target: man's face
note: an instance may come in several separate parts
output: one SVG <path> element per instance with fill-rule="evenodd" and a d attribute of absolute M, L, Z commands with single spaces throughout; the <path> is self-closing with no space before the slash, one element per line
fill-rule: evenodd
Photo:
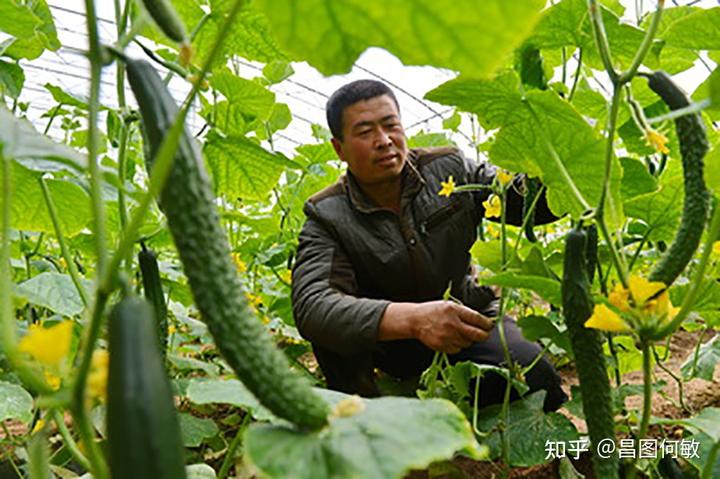
<path fill-rule="evenodd" d="M 342 115 L 343 140 L 333 138 L 332 143 L 340 159 L 348 164 L 349 169 L 360 183 L 366 185 L 374 185 L 394 182 L 399 177 L 405 162 L 408 151 L 405 134 L 395 102 L 386 94 L 366 100 L 360 101 L 345 108 Z"/>

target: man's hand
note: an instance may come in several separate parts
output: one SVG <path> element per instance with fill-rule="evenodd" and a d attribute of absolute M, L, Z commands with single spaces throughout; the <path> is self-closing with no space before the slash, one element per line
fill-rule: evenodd
<path fill-rule="evenodd" d="M 422 303 L 393 303 L 389 305 L 380 323 L 379 339 L 384 340 L 413 338 L 417 339 L 433 350 L 448 353 L 456 353 L 469 346 L 473 343 L 486 340 L 494 324 L 491 320 L 479 313 L 465 306 L 449 301 L 433 301 Z"/>

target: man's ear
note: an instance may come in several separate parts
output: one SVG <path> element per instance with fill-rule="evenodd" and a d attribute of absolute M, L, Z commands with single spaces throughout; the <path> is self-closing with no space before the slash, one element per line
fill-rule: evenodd
<path fill-rule="evenodd" d="M 338 157 L 341 161 L 345 161 L 344 156 L 341 139 L 340 141 L 339 139 L 333 137 L 331 140 L 332 145 Z"/>

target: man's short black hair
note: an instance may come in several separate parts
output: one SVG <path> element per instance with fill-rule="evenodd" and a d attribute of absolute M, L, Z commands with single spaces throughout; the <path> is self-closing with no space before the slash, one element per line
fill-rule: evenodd
<path fill-rule="evenodd" d="M 387 94 L 392 99 L 399 111 L 399 105 L 395 96 L 391 89 L 384 83 L 374 80 L 364 79 L 351 82 L 343 86 L 334 92 L 329 99 L 326 106 L 326 114 L 328 125 L 334 138 L 342 140 L 342 116 L 344 109 L 360 101 L 366 100 Z"/>

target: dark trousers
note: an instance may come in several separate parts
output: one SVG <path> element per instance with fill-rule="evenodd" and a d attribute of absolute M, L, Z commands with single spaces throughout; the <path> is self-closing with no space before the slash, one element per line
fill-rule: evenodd
<path fill-rule="evenodd" d="M 378 368 L 394 377 L 405 379 L 418 375 L 431 364 L 434 352 L 415 339 L 396 341 L 382 342 L 372 354 L 365 354 L 346 357 L 323 348 L 314 347 L 315 354 L 330 389 L 371 397 L 380 395 L 374 380 L 374 368 Z M 552 412 L 568 399 L 560 386 L 561 380 L 551 363 L 543 356 L 525 376 L 530 393 L 543 389 L 546 391 L 544 410 Z M 469 360 L 479 364 L 502 366 L 506 362 L 497 325 L 486 341 L 475 343 L 469 347 L 448 357 L 452 363 Z M 515 322 L 509 316 L 503 321 L 507 344 L 512 359 L 523 367 L 528 366 L 542 350 L 540 346 L 524 339 Z M 499 403 L 503 400 L 506 382 L 504 378 L 496 373 L 488 372 L 483 377 L 480 384 L 480 396 L 477 400 L 481 406 Z M 513 389 L 511 400 L 519 398 L 517 392 Z"/>

